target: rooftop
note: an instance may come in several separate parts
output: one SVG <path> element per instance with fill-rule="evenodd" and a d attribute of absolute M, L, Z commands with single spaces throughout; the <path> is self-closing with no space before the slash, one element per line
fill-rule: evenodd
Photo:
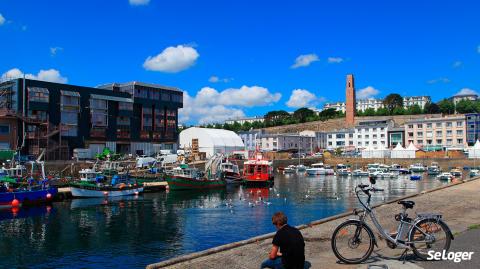
<path fill-rule="evenodd" d="M 135 81 L 130 81 L 132 82 L 119 83 L 113 82 L 115 83 L 107 83 L 98 85 L 96 88 L 102 88 L 119 87 L 136 86 L 136 85 L 140 86 L 153 88 L 160 89 L 170 90 L 174 91 L 183 92 L 183 91 L 175 87 L 168 86 L 157 84 L 147 83 Z"/>

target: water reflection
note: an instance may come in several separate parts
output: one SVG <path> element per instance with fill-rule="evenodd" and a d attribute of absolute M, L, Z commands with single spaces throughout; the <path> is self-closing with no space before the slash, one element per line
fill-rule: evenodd
<path fill-rule="evenodd" d="M 355 185 L 368 180 L 356 178 L 313 177 L 292 174 L 277 176 L 274 185 L 270 188 L 246 188 L 241 186 L 229 187 L 223 190 L 207 191 L 178 191 L 145 194 L 137 197 L 101 199 L 83 199 L 54 203 L 52 207 L 22 208 L 18 212 L 0 211 L 0 267 L 73 268 L 144 268 L 146 264 L 155 262 L 183 254 L 200 250 L 274 231 L 270 220 L 272 213 L 281 210 L 287 213 L 290 223 L 295 225 L 304 223 L 343 212 L 357 206 L 357 202 L 353 195 Z M 419 181 L 411 181 L 407 176 L 396 179 L 378 180 L 377 187 L 387 189 L 385 193 L 374 194 L 373 202 L 381 202 L 445 184 L 433 178 L 425 178 Z"/>

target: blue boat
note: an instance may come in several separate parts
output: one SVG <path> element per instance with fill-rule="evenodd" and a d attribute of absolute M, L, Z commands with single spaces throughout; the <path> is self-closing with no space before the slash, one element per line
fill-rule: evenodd
<path fill-rule="evenodd" d="M 411 175 L 410 178 L 412 180 L 421 180 L 422 176 L 420 175 Z"/>
<path fill-rule="evenodd" d="M 31 189 L 23 188 L 15 189 L 12 191 L 10 191 L 3 186 L 0 186 L 0 208 L 8 208 L 15 207 L 23 205 L 27 205 L 45 203 L 51 201 L 58 191 L 56 187 L 47 187 L 43 188 L 39 186 L 40 187 L 29 188 Z M 15 199 L 18 202 L 14 202 Z"/>

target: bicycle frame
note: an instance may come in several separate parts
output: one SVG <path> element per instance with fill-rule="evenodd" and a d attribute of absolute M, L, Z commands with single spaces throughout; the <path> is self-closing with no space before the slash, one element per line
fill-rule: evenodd
<path fill-rule="evenodd" d="M 371 195 L 369 191 L 361 190 L 363 192 L 368 195 L 367 203 L 366 204 L 362 201 L 358 195 L 360 191 L 355 191 L 360 204 L 364 207 L 363 213 L 359 217 L 361 222 L 368 227 L 369 227 L 365 220 L 367 214 L 369 215 L 372 222 L 382 237 L 394 244 L 397 248 L 411 249 L 410 244 L 414 242 L 404 241 L 399 238 L 401 235 L 400 230 L 405 229 L 402 225 L 408 225 L 408 233 L 409 235 L 413 228 L 415 228 L 423 234 L 427 240 L 423 241 L 416 241 L 413 243 L 430 243 L 435 240 L 434 236 L 428 234 L 424 232 L 417 225 L 418 222 L 426 218 L 425 216 L 434 216 L 437 218 L 441 218 L 441 216 L 432 214 L 430 215 L 422 215 L 417 217 L 410 222 L 402 220 L 398 221 L 400 222 L 397 229 L 396 238 L 392 237 L 389 233 L 387 233 L 378 221 L 374 209 L 370 205 Z M 406 208 L 404 208 L 403 213 L 404 215 L 406 212 Z M 356 216 L 359 212 L 354 211 Z"/>

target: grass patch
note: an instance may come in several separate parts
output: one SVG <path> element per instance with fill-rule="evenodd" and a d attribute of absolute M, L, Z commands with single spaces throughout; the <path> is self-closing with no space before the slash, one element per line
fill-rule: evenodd
<path fill-rule="evenodd" d="M 475 224 L 471 225 L 467 227 L 469 231 L 470 230 L 475 229 L 480 229 L 480 224 Z"/>

